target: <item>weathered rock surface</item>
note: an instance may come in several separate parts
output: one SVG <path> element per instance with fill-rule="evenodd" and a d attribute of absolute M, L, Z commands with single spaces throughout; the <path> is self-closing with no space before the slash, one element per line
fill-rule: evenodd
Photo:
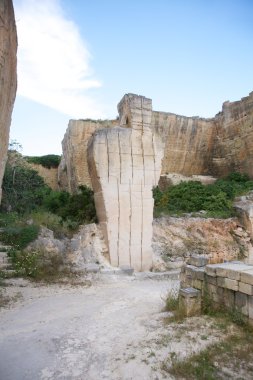
<path fill-rule="evenodd" d="M 77 234 L 75 234 L 69 243 L 68 247 L 68 251 L 66 261 L 78 270 L 84 270 L 87 264 L 99 264 L 105 267 L 109 265 L 109 261 L 108 252 L 102 233 L 99 226 L 94 223 L 90 224 L 81 226 Z"/>
<path fill-rule="evenodd" d="M 91 181 L 88 168 L 87 155 L 87 148 L 89 140 L 96 130 L 103 128 L 108 128 L 115 125 L 115 121 L 111 120 L 102 121 L 84 120 L 70 120 L 69 124 L 62 143 L 62 157 L 58 172 L 58 177 L 59 187 L 63 190 L 69 191 L 70 193 L 77 192 L 79 185 L 86 185 L 92 187 Z"/>
<path fill-rule="evenodd" d="M 228 101 L 223 104 L 222 111 L 214 117 L 214 121 L 216 132 L 213 144 L 212 162 L 211 169 L 214 176 L 224 176 L 231 172 L 236 171 L 248 174 L 253 179 L 253 95 L 253 91 L 248 96 L 243 98 L 239 101 L 231 102 Z"/>
<path fill-rule="evenodd" d="M 162 217 L 153 220 L 153 248 L 158 268 L 173 268 L 180 265 L 193 254 L 203 255 L 207 255 L 210 263 L 218 263 L 220 262 L 241 259 L 247 259 L 251 245 L 250 240 L 249 233 L 239 225 L 238 219 L 209 219 L 186 217 L 179 218 L 171 217 Z"/>
<path fill-rule="evenodd" d="M 161 173 L 165 175 L 174 173 L 186 176 L 205 175 L 220 177 L 227 175 L 231 171 L 247 172 L 253 179 L 253 168 L 252 164 L 253 156 L 253 111 L 253 93 L 237 102 L 224 102 L 222 111 L 213 118 L 207 119 L 196 117 L 186 117 L 166 112 L 152 111 L 152 102 L 149 98 L 149 106 L 152 112 L 143 120 L 152 130 L 155 136 L 159 136 L 164 141 L 164 149 Z M 96 130 L 106 127 L 112 127 L 117 125 L 117 121 L 71 121 L 63 141 L 63 158 L 59 171 L 60 187 L 70 191 L 75 191 L 81 183 L 91 186 L 91 181 L 88 173 L 86 156 L 82 150 L 86 150 L 89 139 Z M 138 105 L 135 109 L 123 100 L 118 105 L 120 126 L 131 128 L 134 120 L 141 122 Z M 128 94 L 122 99 L 134 99 L 139 97 L 133 94 Z"/>
<path fill-rule="evenodd" d="M 74 272 L 84 272 L 88 264 L 96 264 L 102 267 L 110 267 L 109 261 L 108 252 L 102 233 L 98 225 L 94 224 L 84 225 L 80 226 L 79 231 L 71 238 L 66 237 L 62 239 L 55 238 L 53 231 L 45 227 L 42 226 L 38 237 L 34 242 L 30 243 L 26 249 L 28 251 L 36 251 L 41 253 L 45 259 L 50 258 L 60 259 L 62 263 Z"/>
<path fill-rule="evenodd" d="M 165 142 L 164 154 L 162 164 L 162 174 L 175 173 L 179 173 L 188 176 L 199 174 L 205 175 L 210 174 L 210 163 L 212 155 L 212 145 L 214 138 L 215 130 L 212 119 L 207 119 L 196 117 L 186 117 L 164 112 L 157 112 L 153 111 L 152 116 L 151 127 Z"/>
<path fill-rule="evenodd" d="M 61 240 L 54 238 L 54 232 L 49 229 L 45 227 L 41 227 L 41 229 L 38 238 L 34 241 L 28 245 L 27 250 L 29 251 L 33 251 L 33 250 L 45 253 L 52 256 L 61 256 L 63 259 L 66 254 L 67 250 L 66 240 Z"/>
<path fill-rule="evenodd" d="M 0 4 L 0 25 L 1 29 L 0 38 L 0 203 L 2 191 L 1 188 L 2 180 L 4 173 L 7 156 L 9 137 L 9 132 L 13 107 L 16 94 L 17 81 L 16 66 L 17 38 L 14 13 L 12 2 L 11 0 L 2 0 Z"/>
<path fill-rule="evenodd" d="M 246 195 L 237 198 L 234 204 L 234 206 L 238 212 L 239 217 L 242 224 L 247 231 L 250 235 L 250 238 L 253 239 L 253 192 L 251 192 Z"/>
<path fill-rule="evenodd" d="M 28 166 L 29 167 L 38 172 L 38 175 L 42 177 L 47 185 L 52 189 L 54 190 L 58 190 L 59 189 L 58 182 L 58 168 L 46 168 L 41 165 L 37 164 L 29 163 Z"/>
<path fill-rule="evenodd" d="M 121 125 L 124 116 L 126 128 L 118 127 L 100 130 L 96 132 L 90 144 L 88 155 L 90 167 L 90 174 L 95 195 L 95 203 L 99 221 L 108 246 L 111 265 L 118 267 L 127 265 L 138 271 L 149 270 L 152 266 L 152 253 L 151 242 L 152 236 L 153 202 L 152 188 L 157 185 L 160 176 L 162 151 L 161 143 L 149 128 L 149 124 L 152 112 L 150 100 L 146 98 L 126 95 L 119 105 Z"/>

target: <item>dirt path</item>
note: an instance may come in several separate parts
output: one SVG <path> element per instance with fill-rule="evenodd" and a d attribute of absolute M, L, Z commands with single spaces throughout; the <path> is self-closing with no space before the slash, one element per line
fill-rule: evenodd
<path fill-rule="evenodd" d="M 162 358 L 154 352 L 157 334 L 165 329 L 161 311 L 164 304 L 163 299 L 169 288 L 179 285 L 177 280 L 167 280 L 137 279 L 126 276 L 122 277 L 118 276 L 98 281 L 89 288 L 53 285 L 40 287 L 27 286 L 19 288 L 22 298 L 9 309 L 2 310 L 0 314 L 0 380 L 56 380 L 60 379 L 69 380 L 98 380 L 102 379 L 115 380 L 138 380 L 163 379 L 158 363 Z M 9 287 L 9 294 L 17 292 L 16 287 Z"/>

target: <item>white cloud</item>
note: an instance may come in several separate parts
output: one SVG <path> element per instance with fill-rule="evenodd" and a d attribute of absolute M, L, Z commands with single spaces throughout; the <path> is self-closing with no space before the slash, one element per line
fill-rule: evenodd
<path fill-rule="evenodd" d="M 68 115 L 74 118 L 103 118 L 102 107 L 89 95 L 88 90 L 100 87 L 102 83 L 98 80 L 94 79 L 90 64 L 91 56 L 82 38 L 76 25 L 71 21 L 66 18 L 58 0 L 15 0 L 14 4 L 18 36 L 18 94 L 27 98 L 55 109 Z"/>

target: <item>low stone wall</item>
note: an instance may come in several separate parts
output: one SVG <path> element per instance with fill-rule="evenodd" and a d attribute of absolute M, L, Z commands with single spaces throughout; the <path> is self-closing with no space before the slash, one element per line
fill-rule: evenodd
<path fill-rule="evenodd" d="M 249 318 L 249 322 L 253 325 L 253 265 L 248 265 L 242 262 L 236 261 L 219 264 L 212 264 L 204 266 L 204 261 L 194 261 L 194 265 L 187 265 L 183 268 L 181 274 L 181 287 L 184 288 L 191 287 L 199 290 L 203 297 L 206 292 L 215 305 L 225 306 L 228 309 L 235 309 L 241 312 L 245 316 Z"/>

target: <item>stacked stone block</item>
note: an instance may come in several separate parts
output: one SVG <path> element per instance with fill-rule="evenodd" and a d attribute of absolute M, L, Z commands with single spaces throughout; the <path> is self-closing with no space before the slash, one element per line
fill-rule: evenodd
<path fill-rule="evenodd" d="M 207 291 L 213 302 L 218 305 L 222 305 L 229 309 L 236 309 L 249 318 L 249 322 L 253 324 L 253 265 L 249 265 L 238 261 L 208 265 L 200 267 L 192 265 L 186 265 L 181 274 L 181 285 L 184 287 L 189 286 L 201 291 L 202 295 Z"/>
<path fill-rule="evenodd" d="M 98 218 L 107 243 L 111 264 L 116 267 L 129 266 L 138 271 L 150 270 L 152 266 L 152 249 L 151 245 L 152 235 L 153 206 L 154 202 L 152 194 L 152 188 L 157 185 L 160 176 L 162 152 L 160 142 L 153 134 L 149 126 L 152 111 L 151 100 L 141 97 L 126 95 L 120 104 L 119 108 L 121 115 L 121 126 L 112 128 L 98 130 L 93 136 L 88 149 L 89 170 L 95 195 L 95 202 Z"/>

